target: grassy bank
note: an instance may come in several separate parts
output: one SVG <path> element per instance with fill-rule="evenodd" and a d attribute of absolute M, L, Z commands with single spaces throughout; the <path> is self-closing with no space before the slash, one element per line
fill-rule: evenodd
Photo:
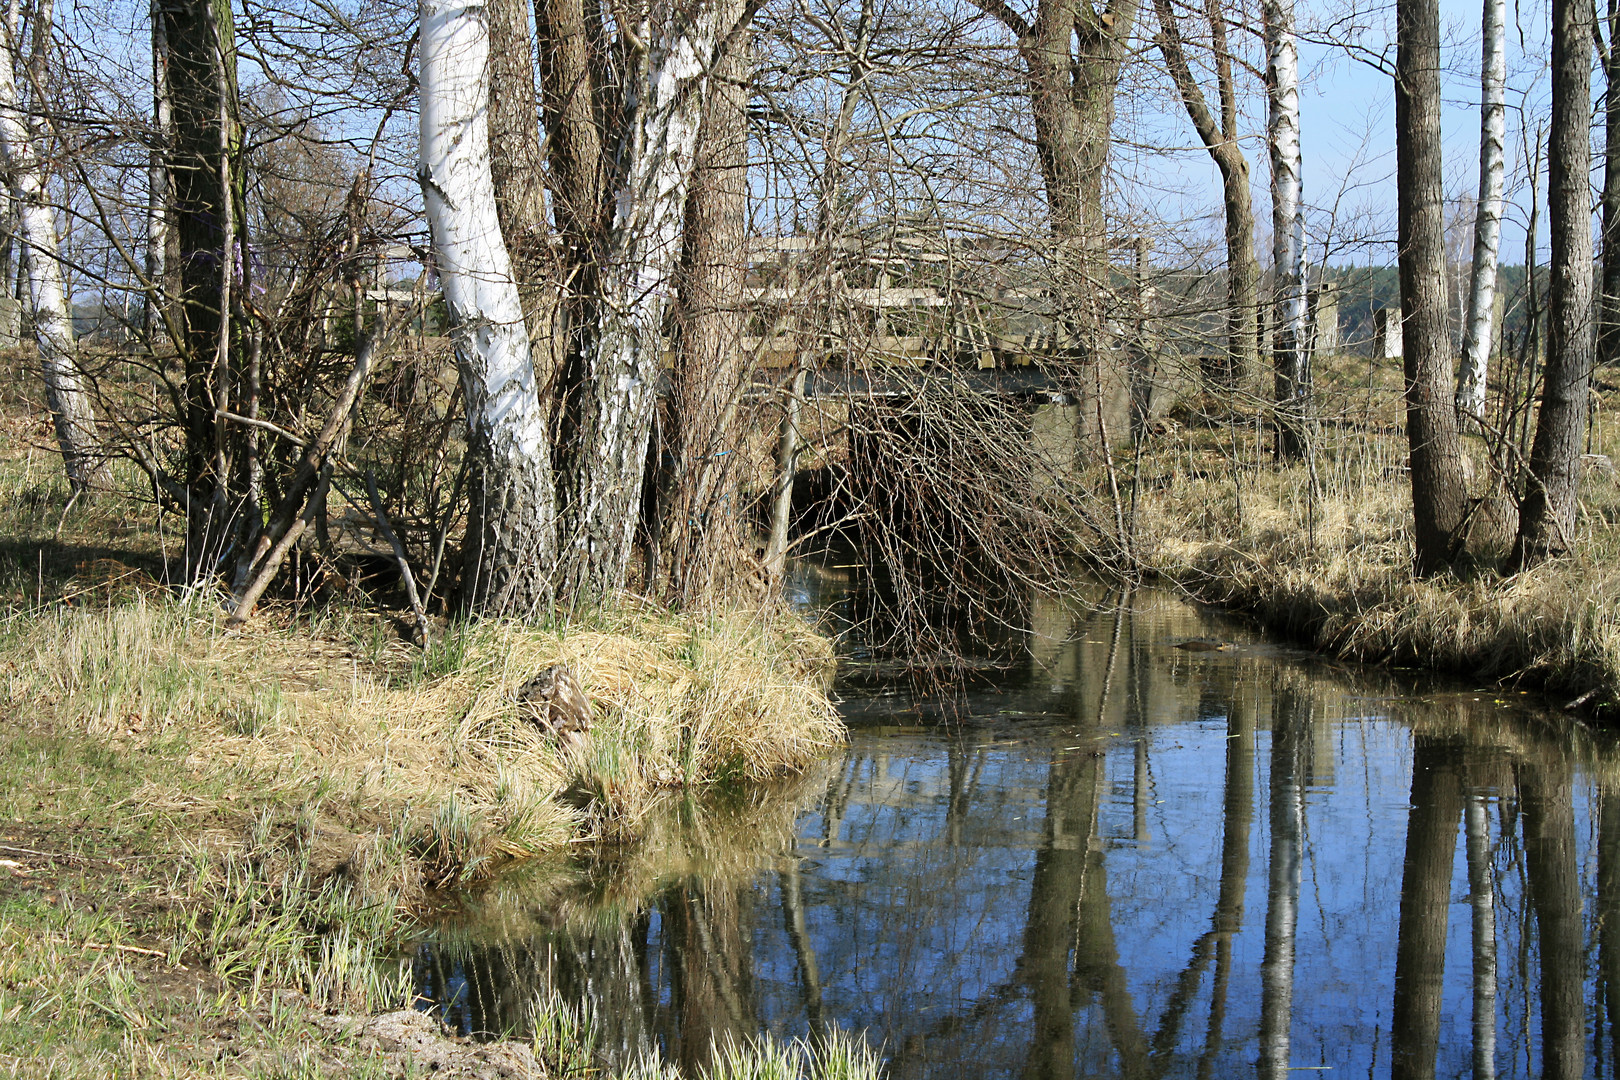
<path fill-rule="evenodd" d="M 825 691 L 831 671 L 830 644 L 803 621 L 779 612 L 669 613 L 634 600 L 545 627 L 474 621 L 443 626 L 426 652 L 404 642 L 399 615 L 385 610 L 388 582 L 364 579 L 364 559 L 350 566 L 310 559 L 299 603 L 266 606 L 245 629 L 226 629 L 218 595 L 183 595 L 160 583 L 184 523 L 156 515 L 140 474 L 123 464 L 114 469 L 118 488 L 71 507 L 34 379 L 18 375 L 0 391 L 0 1076 L 560 1076 L 591 1056 L 591 1023 L 539 994 L 529 1005 L 532 1039 L 481 1046 L 452 1038 L 409 1008 L 411 985 L 403 951 L 452 890 L 536 853 L 610 849 L 631 863 L 674 849 L 651 811 L 660 800 L 682 799 L 702 828 L 701 790 L 803 770 L 844 736 Z M 593 704 L 593 730 L 585 746 L 567 749 L 518 714 L 514 691 L 547 665 L 568 662 Z M 859 1045 L 740 1047 L 724 1059 L 737 1077 L 762 1075 L 791 1056 L 794 1075 L 871 1075 Z"/>
<path fill-rule="evenodd" d="M 1517 511 L 1491 467 L 1490 449 L 1482 438 L 1465 439 L 1473 473 L 1469 494 L 1474 507 L 1456 573 L 1421 581 L 1412 574 L 1411 500 L 1396 370 L 1367 369 L 1327 367 L 1320 400 L 1330 418 L 1315 430 L 1309 462 L 1278 468 L 1252 423 L 1235 433 L 1188 415 L 1155 435 L 1144 453 L 1137 516 L 1137 553 L 1151 572 L 1202 599 L 1250 614 L 1271 629 L 1343 658 L 1426 667 L 1547 692 L 1600 714 L 1613 714 L 1620 701 L 1620 486 L 1613 470 L 1591 460 L 1583 483 L 1580 522 L 1571 554 L 1510 578 L 1495 571 L 1511 542 Z M 1620 443 L 1604 410 L 1598 410 L 1589 446 L 1592 453 L 1620 457 Z"/>
<path fill-rule="evenodd" d="M 0 1074 L 86 1075 L 181 1074 L 210 1062 L 229 1075 L 307 1075 L 365 1067 L 396 1075 L 410 1034 L 367 1032 L 367 1017 L 404 1004 L 410 987 L 395 956 L 414 914 L 433 907 L 438 890 L 485 877 L 509 859 L 600 841 L 633 846 L 661 792 L 800 769 L 843 736 L 824 692 L 827 645 L 798 620 L 620 610 L 545 629 L 484 622 L 453 627 L 426 654 L 398 642 L 381 620 L 353 613 L 227 632 L 216 603 L 132 588 L 104 603 L 12 610 L 0 627 Z M 583 753 L 566 752 L 517 714 L 512 691 L 541 666 L 570 662 L 595 703 L 597 724 Z M 345 1027 L 321 1020 L 328 1009 L 356 1018 Z"/>

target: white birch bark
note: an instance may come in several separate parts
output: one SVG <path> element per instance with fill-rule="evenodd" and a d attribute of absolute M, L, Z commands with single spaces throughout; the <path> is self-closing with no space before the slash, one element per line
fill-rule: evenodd
<path fill-rule="evenodd" d="M 1302 854 L 1305 827 L 1302 740 L 1309 736 L 1302 728 L 1310 717 L 1286 711 L 1279 701 L 1273 714 L 1269 813 L 1271 829 L 1267 903 L 1262 964 L 1258 1075 L 1263 1080 L 1285 1080 L 1289 1075 Z"/>
<path fill-rule="evenodd" d="M 471 0 L 420 0 L 420 178 L 450 320 L 467 413 L 474 480 L 463 582 L 463 603 L 489 614 L 531 614 L 549 603 L 555 544 L 555 503 L 546 422 L 538 395 L 519 295 L 498 223 L 488 141 L 489 45 L 481 6 Z"/>
<path fill-rule="evenodd" d="M 154 347 L 157 336 L 164 328 L 160 309 L 168 302 L 164 290 L 167 272 L 168 208 L 170 197 L 166 162 L 172 131 L 172 111 L 168 91 L 168 47 L 163 15 L 159 0 L 153 0 L 151 7 L 153 124 L 154 144 L 149 151 L 148 172 L 147 243 L 145 270 L 148 282 L 145 322 L 149 348 Z"/>
<path fill-rule="evenodd" d="M 627 81 L 630 144 L 603 271 L 602 306 L 597 335 L 587 355 L 587 400 L 580 430 L 582 449 L 571 485 L 563 587 L 574 598 L 599 596 L 622 586 L 637 517 L 663 346 L 662 327 L 681 253 L 686 194 L 692 174 L 707 85 L 719 34 L 712 6 L 699 0 L 695 10 L 661 14 L 656 22 L 644 8 L 634 36 L 646 46 L 635 76 Z"/>
<path fill-rule="evenodd" d="M 1274 285 L 1274 347 L 1277 369 L 1278 404 L 1289 414 L 1283 426 L 1301 424 L 1309 387 L 1304 353 L 1306 310 L 1302 198 L 1298 59 L 1293 0 L 1264 0 L 1263 15 L 1267 62 L 1268 110 L 1268 144 L 1271 166 Z M 1286 456 L 1298 456 L 1298 447 L 1285 449 Z"/>
<path fill-rule="evenodd" d="M 29 122 L 21 104 L 15 73 L 22 65 L 16 0 L 12 0 L 6 12 L 4 49 L 0 59 L 0 163 L 6 170 L 11 198 L 15 201 L 20 239 L 28 273 L 30 311 L 41 362 L 47 398 L 68 478 L 75 492 L 106 483 L 106 467 L 97 450 L 97 432 L 92 402 L 77 363 L 72 324 L 60 261 L 54 209 L 48 202 L 44 171 Z"/>
<path fill-rule="evenodd" d="M 1467 797 L 1465 820 L 1467 870 L 1470 889 L 1469 897 L 1472 919 L 1472 993 L 1473 1075 L 1476 1080 L 1494 1080 L 1496 1072 L 1497 934 L 1490 832 L 1485 796 L 1472 791 Z"/>
<path fill-rule="evenodd" d="M 0 183 L 0 227 L 4 230 L 0 237 L 0 349 L 19 348 L 22 344 L 21 308 L 18 296 L 18 270 L 22 253 L 18 230 L 17 215 L 7 187 Z"/>
<path fill-rule="evenodd" d="M 1480 176 L 1470 283 L 1462 358 L 1456 402 L 1459 413 L 1483 420 L 1488 363 L 1495 332 L 1494 321 L 1503 203 L 1505 159 L 1505 0 L 1483 0 L 1482 91 L 1481 118 Z"/>

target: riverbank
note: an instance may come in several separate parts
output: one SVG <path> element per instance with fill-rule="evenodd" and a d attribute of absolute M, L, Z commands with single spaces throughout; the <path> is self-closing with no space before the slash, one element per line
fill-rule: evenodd
<path fill-rule="evenodd" d="M 396 957 L 415 915 L 432 908 L 443 890 L 480 879 L 514 858 L 597 843 L 635 844 L 640 821 L 664 793 L 802 769 L 843 738 L 826 693 L 830 648 L 806 623 L 782 614 L 677 615 L 631 606 L 540 629 L 493 622 L 452 626 L 427 653 L 403 644 L 380 617 L 333 609 L 307 621 L 264 616 L 247 630 L 227 630 L 217 603 L 203 596 L 187 602 L 125 580 L 119 594 L 12 611 L 0 622 L 0 1028 L 0 1065 L 58 1075 L 100 1075 L 134 1049 L 182 1072 L 230 1049 L 231 1073 L 278 1075 L 291 1063 L 392 1076 L 405 1058 L 361 1029 L 319 1021 L 328 1009 L 364 1017 L 406 1004 L 411 982 Z M 593 701 L 596 719 L 588 745 L 572 751 L 518 715 L 514 691 L 538 669 L 568 662 Z M 501 1071 L 452 1047 L 439 1047 L 467 1075 L 524 1075 Z"/>
<path fill-rule="evenodd" d="M 633 598 L 537 627 L 494 621 L 439 624 L 427 651 L 408 644 L 408 620 L 387 609 L 388 579 L 366 579 L 363 549 L 350 566 L 311 560 L 297 601 L 266 604 L 245 628 L 227 628 L 220 595 L 180 592 L 160 579 L 174 557 L 175 521 L 155 515 L 140 474 L 115 462 L 115 490 L 71 504 L 40 404 L 14 396 L 33 384 L 19 377 L 0 396 L 0 1076 L 559 1075 L 589 1056 L 587 1030 L 554 1002 L 528 1002 L 543 1036 L 525 1044 L 473 1045 L 405 1012 L 414 994 L 407 956 L 423 921 L 454 902 L 452 893 L 521 858 L 551 852 L 662 850 L 670 842 L 651 827 L 657 803 L 678 799 L 701 828 L 705 792 L 804 770 L 845 737 L 828 695 L 832 646 L 811 624 L 780 609 L 672 613 Z M 518 688 L 557 663 L 569 665 L 591 704 L 589 739 L 563 741 L 519 713 Z M 735 1054 L 739 1078 L 784 1061 L 792 1048 L 765 1045 Z M 823 1062 L 798 1054 L 792 1073 L 815 1076 L 867 1052 L 852 1042 Z M 331 508 L 351 534 L 368 520 Z"/>
<path fill-rule="evenodd" d="M 1620 711 L 1620 482 L 1611 463 L 1620 446 L 1601 409 L 1591 432 L 1577 533 L 1570 554 L 1518 575 L 1503 576 L 1496 570 L 1511 543 L 1518 512 L 1491 474 L 1489 451 L 1482 439 L 1467 439 L 1472 513 L 1455 573 L 1422 580 L 1412 574 L 1411 503 L 1404 437 L 1394 415 L 1399 391 L 1388 386 L 1358 414 L 1354 395 L 1323 396 L 1337 405 L 1339 421 L 1318 428 L 1308 462 L 1278 468 L 1252 426 L 1246 435 L 1189 422 L 1154 435 L 1137 510 L 1136 554 L 1147 572 L 1199 599 L 1253 617 L 1266 629 L 1343 658 L 1439 670 L 1544 693 L 1582 713 L 1611 721 Z"/>

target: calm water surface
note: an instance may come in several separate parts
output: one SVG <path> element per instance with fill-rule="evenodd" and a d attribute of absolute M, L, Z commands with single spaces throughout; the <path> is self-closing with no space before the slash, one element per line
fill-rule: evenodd
<path fill-rule="evenodd" d="M 1573 729 L 1519 695 L 1339 665 L 1268 644 L 1237 625 L 1153 591 L 1035 603 L 1032 634 L 1018 667 L 944 702 L 885 684 L 875 666 L 851 663 L 841 689 L 852 738 L 847 752 L 797 781 L 723 799 L 671 801 L 635 848 L 592 860 L 529 866 L 482 891 L 420 947 L 415 966 L 421 994 L 466 1032 L 522 1031 L 533 995 L 549 990 L 594 1004 L 618 1061 L 652 1047 L 690 1067 L 726 1035 L 803 1035 L 830 1025 L 867 1033 L 896 1077 L 1613 1076 L 1620 985 L 1620 759 L 1609 740 Z M 1178 648 L 1191 641 L 1229 643 L 1217 652 Z"/>

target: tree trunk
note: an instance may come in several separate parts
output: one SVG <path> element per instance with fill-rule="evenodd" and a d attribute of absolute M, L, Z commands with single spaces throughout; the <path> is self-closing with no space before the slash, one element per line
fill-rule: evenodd
<path fill-rule="evenodd" d="M 1542 1076 L 1547 1080 L 1576 1080 L 1584 1075 L 1586 1010 L 1584 984 L 1588 960 L 1586 935 L 1582 920 L 1582 874 L 1577 847 L 1572 776 L 1573 763 L 1564 751 L 1550 746 L 1535 746 L 1517 773 L 1523 814 L 1524 852 L 1540 962 L 1539 1000 L 1542 1023 Z"/>
<path fill-rule="evenodd" d="M 480 7 L 458 0 L 420 0 L 420 172 L 437 265 L 443 283 L 467 413 L 471 487 L 467 536 L 463 553 L 462 606 L 482 613 L 530 616 L 549 606 L 555 547 L 555 499 L 545 417 L 539 400 L 519 295 L 499 225 L 488 144 L 489 40 Z"/>
<path fill-rule="evenodd" d="M 666 521 L 659 531 L 665 542 L 663 593 L 690 603 L 726 587 L 728 574 L 740 567 L 742 524 L 738 496 L 737 450 L 740 446 L 736 407 L 749 373 L 741 349 L 745 304 L 748 192 L 746 111 L 752 67 L 749 38 L 738 38 L 715 65 L 687 207 L 677 317 L 678 338 L 667 440 L 673 459 L 666 498 L 660 500 Z M 744 0 L 725 0 L 719 6 L 719 26 L 732 26 L 744 14 Z"/>
<path fill-rule="evenodd" d="M 1602 194 L 1602 239 L 1601 290 L 1597 344 L 1597 356 L 1600 363 L 1611 364 L 1620 361 L 1620 84 L 1620 51 L 1615 48 L 1616 31 L 1620 31 L 1620 0 L 1609 0 L 1607 15 L 1608 41 L 1602 60 L 1606 88 L 1605 101 L 1605 152 Z"/>
<path fill-rule="evenodd" d="M 1414 746 L 1411 794 L 1401 892 L 1395 978 L 1395 992 L 1391 1022 L 1391 1080 L 1416 1080 L 1435 1077 L 1439 1039 L 1446 944 L 1455 844 L 1462 807 L 1460 779 L 1449 762 L 1456 748 L 1419 736 Z"/>
<path fill-rule="evenodd" d="M 1498 983 L 1497 964 L 1497 940 L 1492 848 L 1487 808 L 1488 795 L 1479 791 L 1469 791 L 1465 808 L 1465 827 L 1472 943 L 1472 998 L 1473 1080 L 1494 1080 L 1496 1073 L 1496 1010 Z"/>
<path fill-rule="evenodd" d="M 1220 171 L 1222 179 L 1227 255 L 1227 379 L 1234 384 L 1243 382 L 1256 363 L 1259 270 L 1254 254 L 1254 223 L 1249 178 L 1249 165 L 1237 141 L 1237 112 L 1231 60 L 1226 42 L 1225 17 L 1220 0 L 1208 0 L 1206 10 L 1211 33 L 1221 111 L 1219 126 L 1208 107 L 1187 60 L 1171 0 L 1155 0 L 1162 31 L 1158 43 L 1194 128 Z"/>
<path fill-rule="evenodd" d="M 1223 827 L 1220 879 L 1212 928 L 1215 939 L 1215 968 L 1210 991 L 1210 1005 L 1203 1050 L 1199 1060 L 1197 1076 L 1204 1080 L 1213 1074 L 1214 1061 L 1225 1044 L 1223 1029 L 1234 958 L 1234 940 L 1242 928 L 1250 860 L 1250 844 L 1254 806 L 1254 703 L 1246 692 L 1237 692 L 1228 706 L 1228 733 L 1226 739 L 1225 792 L 1222 817 Z"/>
<path fill-rule="evenodd" d="M 533 43 L 526 0 L 491 0 L 486 5 L 490 51 L 490 95 L 489 126 L 492 177 L 498 217 L 522 304 L 536 382 L 543 394 L 549 391 L 562 354 L 558 325 L 558 294 L 546 202 L 545 157 L 541 142 L 533 60 Z"/>
<path fill-rule="evenodd" d="M 78 366 L 71 317 L 59 258 L 55 211 L 48 199 L 44 168 L 35 145 L 35 136 L 21 102 L 15 72 L 24 65 L 15 5 L 8 15 L 4 55 L 0 57 L 0 157 L 8 177 L 10 194 L 16 205 L 28 276 L 30 309 L 48 403 L 70 485 L 75 494 L 109 483 L 106 463 L 100 452 L 92 400 Z M 34 34 L 49 34 L 48 22 L 43 18 L 34 26 Z"/>
<path fill-rule="evenodd" d="M 1465 335 L 1456 402 L 1459 414 L 1484 420 L 1487 371 L 1495 335 L 1494 312 L 1503 205 L 1505 142 L 1505 0 L 1483 0 L 1483 22 L 1480 178 Z"/>
<path fill-rule="evenodd" d="M 593 266 L 610 221 L 611 207 L 604 198 L 607 187 L 605 135 L 617 129 L 617 109 L 609 97 L 608 77 L 603 65 L 604 35 L 597 0 L 535 0 L 535 17 L 539 47 L 542 96 L 552 192 L 558 230 L 564 238 L 570 268 Z M 576 282 L 572 291 L 583 294 L 587 289 Z"/>
<path fill-rule="evenodd" d="M 21 303 L 17 294 L 18 270 L 22 252 L 18 206 L 10 197 L 9 186 L 0 186 L 0 245 L 0 349 L 12 349 L 22 347 Z"/>
<path fill-rule="evenodd" d="M 1311 384 L 1305 341 L 1305 287 L 1297 44 L 1292 0 L 1263 0 L 1263 14 L 1267 61 L 1268 111 L 1268 146 L 1270 155 L 1273 240 L 1273 355 L 1277 409 L 1277 459 L 1298 461 L 1305 452 L 1305 427 L 1309 420 Z"/>
<path fill-rule="evenodd" d="M 1548 349 L 1536 430 L 1529 461 L 1529 479 L 1509 568 L 1519 571 L 1567 550 L 1573 539 L 1582 445 L 1586 432 L 1593 361 L 1591 210 L 1588 191 L 1590 160 L 1590 72 L 1592 43 L 1591 8 L 1585 3 L 1557 0 L 1553 8 L 1552 73 L 1553 97 L 1549 138 L 1548 191 L 1551 255 L 1547 332 Z"/>
<path fill-rule="evenodd" d="M 568 471 L 578 454 L 585 357 L 595 333 L 599 279 L 613 208 L 608 199 L 610 163 L 606 140 L 624 126 L 606 59 L 608 52 L 598 0 L 534 0 L 535 20 L 539 48 L 542 100 L 549 169 L 547 174 L 560 247 L 558 272 L 560 308 L 554 358 L 557 364 L 550 395 L 556 424 L 553 460 L 560 476 Z"/>
<path fill-rule="evenodd" d="M 1084 437 L 1101 451 L 1104 429 L 1111 424 L 1113 437 L 1128 435 L 1128 383 L 1123 359 L 1104 334 L 1103 298 L 1109 286 L 1107 234 L 1102 198 L 1118 81 L 1138 10 L 1138 0 L 1112 0 L 1103 8 L 1088 0 L 1040 0 L 1032 24 L 999 0 L 973 0 L 978 7 L 1014 32 L 1025 67 L 1036 141 L 1054 238 L 1054 276 L 1059 318 L 1066 325 L 1083 367 L 1076 380 Z"/>
<path fill-rule="evenodd" d="M 233 21 L 229 0 L 159 0 L 169 52 L 168 91 L 174 133 L 168 166 L 179 261 L 181 351 L 185 372 L 185 480 L 194 497 L 211 504 L 215 488 L 227 482 L 219 468 L 215 412 L 229 407 L 216 367 L 227 325 L 225 315 L 229 257 L 227 226 L 231 213 L 222 179 L 227 173 L 226 150 L 237 143 L 237 133 L 224 127 L 220 85 L 235 86 Z"/>
<path fill-rule="evenodd" d="M 626 168 L 602 272 L 596 334 L 584 357 L 576 436 L 578 456 L 569 461 L 560 590 L 571 602 L 603 596 L 623 586 L 638 510 L 663 346 L 665 304 L 679 263 L 686 197 L 717 39 L 716 13 L 707 4 L 691 12 L 660 12 L 656 23 L 649 15 L 636 30 L 637 39 L 651 44 L 626 82 L 626 102 L 635 106 L 624 132 Z"/>
<path fill-rule="evenodd" d="M 1596 918 L 1598 930 L 1597 977 L 1601 1020 L 1607 1024 L 1607 1041 L 1598 1045 L 1598 1053 L 1606 1051 L 1610 1062 L 1620 1050 L 1620 788 L 1610 780 L 1601 780 L 1599 784 L 1600 809 L 1597 854 Z"/>
<path fill-rule="evenodd" d="M 1436 573 L 1450 566 L 1453 536 L 1462 518 L 1465 494 L 1455 410 L 1447 316 L 1443 209 L 1439 27 L 1437 0 L 1397 0 L 1396 110 L 1399 259 L 1402 302 L 1404 379 L 1413 494 L 1416 571 L 1422 576 Z"/>
<path fill-rule="evenodd" d="M 767 579 L 773 589 L 781 581 L 789 542 L 792 499 L 797 458 L 800 450 L 799 429 L 808 366 L 800 361 L 784 404 L 777 451 L 776 476 L 772 488 L 770 528 L 763 561 Z"/>
<path fill-rule="evenodd" d="M 155 351 L 160 335 L 166 333 L 165 316 L 168 302 L 169 246 L 172 240 L 170 225 L 170 185 L 168 162 L 173 140 L 173 121 L 169 95 L 169 51 L 161 0 L 153 0 L 151 8 L 153 121 L 152 142 L 148 162 L 147 242 L 145 266 L 148 287 L 145 299 L 144 326 L 147 348 Z"/>
<path fill-rule="evenodd" d="M 1298 905 L 1304 837 L 1304 769 L 1311 732 L 1308 709 L 1292 691 L 1278 690 L 1274 699 L 1271 735 L 1269 798 L 1270 843 L 1267 903 L 1262 964 L 1258 1075 L 1264 1080 L 1285 1080 L 1289 1075 L 1296 936 L 1298 925 Z"/>

